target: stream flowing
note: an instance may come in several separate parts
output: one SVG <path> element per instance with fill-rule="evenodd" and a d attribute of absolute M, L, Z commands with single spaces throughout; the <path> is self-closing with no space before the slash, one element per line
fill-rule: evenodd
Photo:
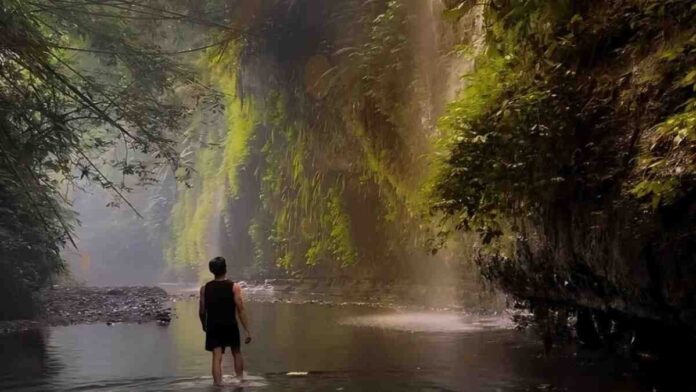
<path fill-rule="evenodd" d="M 231 385 L 221 389 L 212 388 L 209 375 L 210 354 L 203 350 L 203 336 L 197 316 L 197 302 L 192 298 L 175 303 L 176 317 L 167 327 L 155 324 L 73 325 L 0 336 L 0 390 L 5 391 L 256 391 L 643 391 L 638 382 L 632 378 L 622 364 L 595 356 L 584 358 L 570 350 L 556 350 L 548 357 L 544 355 L 543 347 L 532 334 L 514 330 L 505 318 L 466 316 L 460 313 L 380 309 L 363 306 L 340 306 L 259 302 L 249 302 L 248 310 L 253 323 L 254 341 L 243 348 L 248 376 L 244 385 L 236 385 L 229 375 L 232 371 L 231 356 L 226 355 L 224 365 L 225 380 Z"/>

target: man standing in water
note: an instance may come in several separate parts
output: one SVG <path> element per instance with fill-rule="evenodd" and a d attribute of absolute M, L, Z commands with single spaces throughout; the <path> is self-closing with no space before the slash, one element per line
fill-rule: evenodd
<path fill-rule="evenodd" d="M 240 350 L 240 337 L 236 316 L 238 316 L 246 335 L 245 341 L 246 345 L 251 342 L 247 319 L 240 286 L 226 279 L 226 260 L 222 257 L 216 257 L 209 262 L 209 269 L 215 278 L 203 286 L 200 291 L 199 314 L 203 329 L 206 334 L 205 349 L 212 352 L 212 374 L 215 385 L 222 385 L 222 359 L 226 347 L 230 347 L 234 360 L 235 373 L 238 380 L 243 381 L 243 360 Z"/>

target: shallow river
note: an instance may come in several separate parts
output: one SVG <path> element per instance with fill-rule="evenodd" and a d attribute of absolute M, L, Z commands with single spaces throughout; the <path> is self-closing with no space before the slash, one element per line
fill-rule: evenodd
<path fill-rule="evenodd" d="M 253 322 L 254 342 L 244 348 L 248 375 L 245 387 L 229 386 L 223 390 L 264 391 L 643 391 L 620 364 L 556 351 L 548 358 L 544 356 L 542 347 L 534 337 L 511 329 L 505 320 L 468 318 L 455 313 L 439 313 L 396 311 L 354 306 L 332 306 L 308 304 L 250 303 L 248 307 Z M 187 300 L 176 303 L 177 318 L 166 328 L 155 324 L 78 325 L 0 336 L 0 390 L 37 391 L 213 391 L 209 370 L 209 354 L 203 350 L 203 335 L 197 318 L 195 301 Z M 231 358 L 225 357 L 224 374 L 232 373 Z M 302 376 L 289 376 L 287 372 L 309 372 Z"/>

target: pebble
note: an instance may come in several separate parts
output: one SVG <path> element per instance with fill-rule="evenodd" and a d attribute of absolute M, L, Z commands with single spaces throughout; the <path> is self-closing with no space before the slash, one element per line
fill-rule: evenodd
<path fill-rule="evenodd" d="M 79 287 L 54 287 L 41 291 L 39 298 L 43 311 L 35 320 L 18 320 L 1 323 L 0 333 L 21 330 L 48 325 L 66 325 L 70 324 L 103 322 L 110 326 L 117 322 L 144 322 L 157 321 L 163 325 L 169 324 L 171 320 L 171 311 L 168 306 L 170 301 L 168 294 L 162 289 L 157 287 L 119 287 L 115 288 Z"/>

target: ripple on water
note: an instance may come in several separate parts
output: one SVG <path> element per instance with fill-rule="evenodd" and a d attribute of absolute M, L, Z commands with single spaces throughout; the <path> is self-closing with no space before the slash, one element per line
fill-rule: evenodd
<path fill-rule="evenodd" d="M 401 312 L 395 313 L 359 316 L 343 319 L 341 324 L 363 327 L 371 327 L 412 332 L 455 333 L 472 332 L 485 330 L 506 329 L 513 328 L 514 324 L 509 318 L 501 316 L 488 317 L 438 312 Z"/>
<path fill-rule="evenodd" d="M 265 387 L 268 385 L 264 377 L 249 375 L 245 376 L 245 380 L 241 382 L 231 375 L 223 375 L 223 386 L 219 387 L 212 386 L 212 377 L 208 376 L 176 379 L 167 384 L 164 390 L 171 391 L 201 390 L 201 388 L 206 388 L 217 391 L 222 390 L 235 390 L 243 388 L 245 390 L 249 388 L 260 388 Z"/>
<path fill-rule="evenodd" d="M 70 391 L 90 391 L 113 392 L 122 392 L 136 390 L 144 392 L 153 391 L 169 391 L 173 392 L 192 391 L 232 391 L 251 390 L 268 386 L 266 379 L 264 377 L 247 375 L 244 381 L 240 383 L 233 375 L 223 375 L 223 386 L 214 386 L 212 380 L 211 376 L 149 379 L 142 379 L 126 381 L 93 383 L 89 385 L 83 385 L 76 388 L 70 389 Z"/>

